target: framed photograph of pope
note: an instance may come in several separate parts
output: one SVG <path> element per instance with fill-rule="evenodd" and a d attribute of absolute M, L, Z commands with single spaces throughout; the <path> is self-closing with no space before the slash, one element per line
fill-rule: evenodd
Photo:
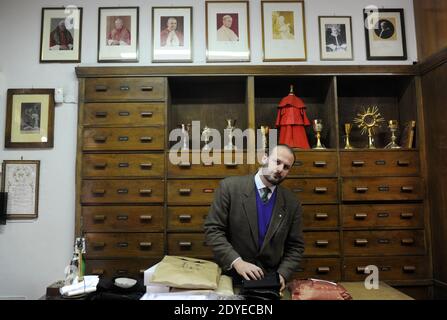
<path fill-rule="evenodd" d="M 192 62 L 192 7 L 152 7 L 152 62 Z"/>
<path fill-rule="evenodd" d="M 320 60 L 353 60 L 353 51 L 352 36 L 351 17 L 349 16 L 319 16 L 320 49 Z"/>
<path fill-rule="evenodd" d="M 249 5 L 248 1 L 206 1 L 206 43 L 207 51 L 206 49 L 207 62 L 239 62 L 250 61 L 249 30 Z"/>

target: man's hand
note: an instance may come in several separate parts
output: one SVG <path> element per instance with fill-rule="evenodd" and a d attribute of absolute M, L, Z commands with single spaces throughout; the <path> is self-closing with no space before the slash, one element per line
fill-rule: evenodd
<path fill-rule="evenodd" d="M 263 278 L 264 276 L 262 269 L 255 265 L 244 261 L 242 259 L 238 259 L 238 260 L 234 262 L 233 267 L 239 275 L 241 275 L 244 279 L 249 280 L 254 280 Z"/>
<path fill-rule="evenodd" d="M 281 292 L 285 289 L 286 285 L 286 283 L 284 277 L 280 274 L 279 273 L 280 282 L 281 286 L 280 291 Z"/>

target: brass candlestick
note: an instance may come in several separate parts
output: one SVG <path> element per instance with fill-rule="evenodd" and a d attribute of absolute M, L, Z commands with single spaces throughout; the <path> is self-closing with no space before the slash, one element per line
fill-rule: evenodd
<path fill-rule="evenodd" d="M 260 130 L 261 128 L 262 140 L 262 146 L 263 150 L 267 150 L 268 148 L 268 142 L 269 126 L 262 126 L 261 124 Z"/>
<path fill-rule="evenodd" d="M 326 148 L 321 142 L 321 133 L 323 129 L 323 126 L 322 119 L 314 119 L 312 122 L 312 126 L 314 131 L 316 134 L 317 142 L 314 148 L 312 149 L 326 149 Z"/>
<path fill-rule="evenodd" d="M 392 135 L 391 136 L 391 142 L 386 146 L 384 147 L 387 149 L 400 149 L 401 147 L 396 143 L 397 137 L 396 138 L 396 133 L 398 129 L 398 121 L 396 120 L 389 120 L 388 123 L 388 127 L 390 130 Z"/>
<path fill-rule="evenodd" d="M 224 146 L 224 150 L 235 150 L 237 149 L 232 140 L 233 140 L 233 131 L 235 128 L 235 126 L 236 120 L 230 119 L 226 119 L 227 123 L 227 127 L 225 129 L 228 135 L 228 141 L 226 145 Z"/>
<path fill-rule="evenodd" d="M 209 139 L 211 131 L 211 129 L 209 127 L 205 126 L 202 131 L 202 134 L 203 140 L 205 143 L 204 147 L 202 149 L 203 151 L 207 151 L 210 150 L 209 143 Z"/>
<path fill-rule="evenodd" d="M 351 146 L 349 136 L 352 130 L 352 124 L 350 123 L 345 123 L 344 126 L 346 137 L 345 145 L 344 149 L 353 149 L 352 144 Z"/>

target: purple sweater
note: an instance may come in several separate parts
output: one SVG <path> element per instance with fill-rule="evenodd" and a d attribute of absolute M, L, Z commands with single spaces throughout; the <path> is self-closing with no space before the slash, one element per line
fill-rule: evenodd
<path fill-rule="evenodd" d="M 276 199 L 276 188 L 269 200 L 264 204 L 262 200 L 257 189 L 255 190 L 256 196 L 256 201 L 258 221 L 258 239 L 259 249 L 261 248 L 266 234 L 268 229 Z"/>

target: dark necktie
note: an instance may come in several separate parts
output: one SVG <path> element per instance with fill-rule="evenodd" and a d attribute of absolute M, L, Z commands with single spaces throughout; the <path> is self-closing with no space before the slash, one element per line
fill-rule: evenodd
<path fill-rule="evenodd" d="M 260 190 L 262 190 L 262 194 L 261 199 L 263 202 L 264 203 L 266 203 L 268 200 L 268 195 L 271 191 L 270 188 L 266 187 L 265 187 Z"/>

